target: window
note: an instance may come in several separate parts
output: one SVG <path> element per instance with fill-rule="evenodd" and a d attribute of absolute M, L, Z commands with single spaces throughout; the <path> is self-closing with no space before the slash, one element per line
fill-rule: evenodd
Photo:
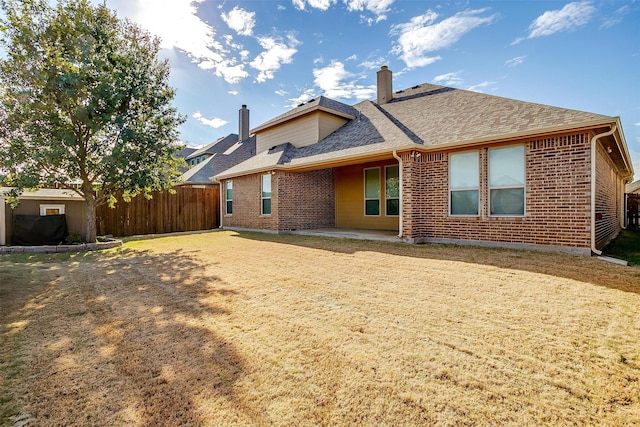
<path fill-rule="evenodd" d="M 449 179 L 450 197 L 450 215 L 479 215 L 479 152 L 470 152 L 450 155 L 449 167 L 450 173 Z"/>
<path fill-rule="evenodd" d="M 380 168 L 372 168 L 370 169 L 365 169 L 365 215 L 372 215 L 370 216 L 380 215 Z"/>
<path fill-rule="evenodd" d="M 261 211 L 262 215 L 271 215 L 271 174 L 270 173 L 262 175 L 261 196 Z"/>
<path fill-rule="evenodd" d="M 233 182 L 230 180 L 225 182 L 225 191 L 226 197 L 225 195 L 226 203 L 226 213 L 227 215 L 231 215 L 233 211 Z"/>
<path fill-rule="evenodd" d="M 40 215 L 42 216 L 53 215 L 60 215 L 65 214 L 65 205 L 40 204 Z"/>
<path fill-rule="evenodd" d="M 399 168 L 396 164 L 395 166 L 387 166 L 385 169 L 385 188 L 386 210 L 386 215 L 391 216 L 395 216 L 399 215 L 399 197 L 400 191 L 399 184 Z"/>
<path fill-rule="evenodd" d="M 490 215 L 524 215 L 525 197 L 525 155 L 524 146 L 514 146 L 510 147 L 493 149 L 489 150 L 489 169 Z"/>

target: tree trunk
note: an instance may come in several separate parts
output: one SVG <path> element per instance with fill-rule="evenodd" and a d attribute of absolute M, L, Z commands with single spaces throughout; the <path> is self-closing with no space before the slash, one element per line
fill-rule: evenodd
<path fill-rule="evenodd" d="M 85 196 L 86 206 L 86 212 L 87 216 L 86 221 L 86 243 L 94 243 L 97 241 L 96 218 L 96 202 L 94 194 L 92 192 L 88 192 Z"/>

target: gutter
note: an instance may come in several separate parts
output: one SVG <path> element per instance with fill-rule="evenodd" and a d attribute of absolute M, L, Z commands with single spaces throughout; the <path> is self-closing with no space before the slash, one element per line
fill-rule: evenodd
<path fill-rule="evenodd" d="M 595 232 L 596 218 L 595 206 L 596 186 L 596 164 L 597 146 L 596 146 L 598 139 L 611 135 L 615 132 L 617 128 L 616 124 L 611 124 L 610 131 L 595 135 L 591 140 L 591 251 L 597 255 L 601 255 L 602 251 L 596 249 L 596 230 Z"/>
<path fill-rule="evenodd" d="M 403 238 L 403 163 L 402 158 L 398 155 L 396 150 L 393 150 L 392 156 L 399 162 L 399 227 L 398 238 Z"/>
<path fill-rule="evenodd" d="M 216 176 L 217 179 L 228 179 L 240 176 L 264 172 L 275 169 L 280 170 L 297 170 L 314 169 L 318 167 L 331 167 L 335 164 L 348 163 L 355 160 L 366 159 L 372 156 L 387 155 L 394 151 L 417 150 L 423 152 L 441 151 L 447 149 L 472 147 L 490 142 L 505 142 L 518 139 L 540 137 L 561 131 L 572 132 L 587 130 L 612 124 L 611 117 L 605 117 L 604 119 L 578 123 L 570 127 L 562 126 L 555 126 L 537 130 L 478 138 L 470 140 L 429 145 L 422 145 L 414 143 L 403 145 L 398 144 L 394 147 L 388 147 L 371 151 L 349 154 L 336 159 L 327 159 L 292 165 L 288 164 L 271 164 L 240 171 L 232 171 L 226 175 L 226 171 Z"/>

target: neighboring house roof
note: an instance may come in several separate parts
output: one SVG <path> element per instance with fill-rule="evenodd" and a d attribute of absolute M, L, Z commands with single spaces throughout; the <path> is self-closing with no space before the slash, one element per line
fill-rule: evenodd
<path fill-rule="evenodd" d="M 179 156 L 185 159 L 194 152 L 199 149 L 192 147 L 186 147 L 181 150 L 178 153 Z"/>
<path fill-rule="evenodd" d="M 25 190 L 19 197 L 19 199 L 52 200 L 84 200 L 84 198 L 74 191 L 67 189 L 54 189 L 44 188 L 33 191 L 29 191 Z M 0 187 L 0 197 L 5 197 L 7 193 L 12 188 L 8 187 Z"/>
<path fill-rule="evenodd" d="M 223 172 L 235 165 L 242 162 L 251 157 L 255 154 L 255 146 L 256 140 L 254 135 L 243 142 L 238 141 L 238 135 L 234 134 L 220 138 L 213 143 L 202 148 L 208 147 L 207 152 L 209 156 L 198 164 L 193 166 L 180 177 L 181 184 L 213 184 L 212 177 L 216 174 Z M 189 157 L 198 157 L 193 155 Z"/>
<path fill-rule="evenodd" d="M 640 180 L 637 180 L 633 182 L 626 185 L 626 193 L 640 193 Z"/>
<path fill-rule="evenodd" d="M 324 164 L 334 164 L 386 154 L 387 156 L 395 150 L 428 149 L 463 146 L 576 129 L 599 127 L 618 122 L 618 118 L 602 115 L 504 98 L 471 91 L 429 84 L 422 84 L 409 89 L 396 92 L 390 102 L 380 105 L 365 100 L 350 108 L 354 118 L 331 134 L 314 144 L 298 149 L 285 141 L 281 144 L 229 169 L 215 178 L 222 179 L 278 168 L 310 168 Z M 327 98 L 319 97 L 309 108 L 306 103 L 254 129 L 259 131 L 299 116 L 321 104 L 329 105 Z"/>
<path fill-rule="evenodd" d="M 221 137 L 214 141 L 202 147 L 197 149 L 196 149 L 184 159 L 189 160 L 198 157 L 205 154 L 212 155 L 217 153 L 221 153 L 225 151 L 231 146 L 237 142 L 238 142 L 238 134 L 230 134 L 226 136 Z"/>

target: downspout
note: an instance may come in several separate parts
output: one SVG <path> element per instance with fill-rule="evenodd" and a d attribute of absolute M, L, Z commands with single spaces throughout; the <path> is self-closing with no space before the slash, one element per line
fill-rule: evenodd
<path fill-rule="evenodd" d="M 597 255 L 601 255 L 602 251 L 596 249 L 596 233 L 595 229 L 596 217 L 596 203 L 595 199 L 596 195 L 596 170 L 597 140 L 603 137 L 610 136 L 615 132 L 618 127 L 614 123 L 609 131 L 596 135 L 591 140 L 591 251 Z"/>
<path fill-rule="evenodd" d="M 403 238 L 403 162 L 400 156 L 399 157 L 395 149 L 392 154 L 395 159 L 399 161 L 399 229 L 398 238 Z"/>

